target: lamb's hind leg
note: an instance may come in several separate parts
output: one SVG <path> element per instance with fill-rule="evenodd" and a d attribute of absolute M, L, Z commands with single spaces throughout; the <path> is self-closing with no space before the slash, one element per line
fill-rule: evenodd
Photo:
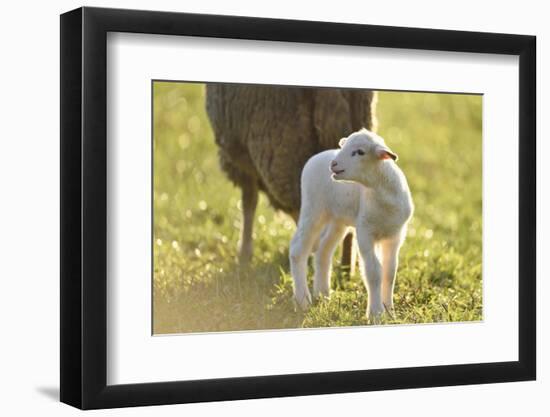
<path fill-rule="evenodd" d="M 318 248 L 315 254 L 315 271 L 313 289 L 313 293 L 314 297 L 325 296 L 329 297 L 330 291 L 330 277 L 332 266 L 332 260 L 335 248 L 342 239 L 347 227 L 335 223 L 331 223 L 325 227 L 320 239 Z"/>
<path fill-rule="evenodd" d="M 290 243 L 289 257 L 291 274 L 294 281 L 294 298 L 299 307 L 305 311 L 311 302 L 311 296 L 307 284 L 307 262 L 308 258 L 311 253 L 314 243 L 318 238 L 322 228 L 322 219 L 318 217 L 303 215 L 300 218 L 297 229 Z"/>
<path fill-rule="evenodd" d="M 243 221 L 239 246 L 239 260 L 241 264 L 245 265 L 251 260 L 253 252 L 253 239 L 252 239 L 254 220 L 258 199 L 258 186 L 256 180 L 250 177 L 249 177 L 241 184 L 242 188 L 242 199 Z"/>

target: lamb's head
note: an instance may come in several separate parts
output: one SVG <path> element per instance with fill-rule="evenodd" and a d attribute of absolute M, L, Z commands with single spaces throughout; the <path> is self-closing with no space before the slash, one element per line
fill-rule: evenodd
<path fill-rule="evenodd" d="M 381 137 L 365 129 L 362 129 L 353 133 L 346 138 L 340 139 L 340 145 L 341 149 L 331 163 L 332 179 L 340 181 L 348 181 L 357 182 L 369 186 L 377 179 L 380 170 L 383 164 L 390 163 L 397 160 L 397 155 L 389 149 Z"/>

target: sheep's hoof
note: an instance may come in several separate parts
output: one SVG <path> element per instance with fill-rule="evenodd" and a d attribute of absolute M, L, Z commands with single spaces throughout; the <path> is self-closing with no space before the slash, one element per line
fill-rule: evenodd
<path fill-rule="evenodd" d="M 244 246 L 240 248 L 239 255 L 239 264 L 242 266 L 248 266 L 250 263 L 252 259 L 253 252 L 252 247 Z"/>
<path fill-rule="evenodd" d="M 248 267 L 252 259 L 252 256 L 250 255 L 246 255 L 240 254 L 239 257 L 239 265 L 242 267 Z"/>

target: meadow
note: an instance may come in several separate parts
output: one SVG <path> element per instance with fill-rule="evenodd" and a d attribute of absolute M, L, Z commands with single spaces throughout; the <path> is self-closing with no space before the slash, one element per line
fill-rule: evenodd
<path fill-rule="evenodd" d="M 319 300 L 305 313 L 296 310 L 292 301 L 292 279 L 289 274 L 288 248 L 295 226 L 291 218 L 272 209 L 264 195 L 260 197 L 255 223 L 254 257 L 250 267 L 240 268 L 237 259 L 237 244 L 241 223 L 240 191 L 225 176 L 219 167 L 216 147 L 204 106 L 204 84 L 154 82 L 154 142 L 153 329 L 154 334 L 337 326 L 368 325 L 365 315 L 367 294 L 358 272 L 351 276 L 339 264 L 339 248 L 335 256 L 331 298 Z M 482 319 L 482 96 L 473 95 L 379 92 L 378 110 L 379 133 L 399 156 L 399 165 L 407 176 L 415 205 L 415 212 L 400 254 L 394 299 L 395 311 L 383 318 L 382 324 L 400 324 L 477 321 Z"/>

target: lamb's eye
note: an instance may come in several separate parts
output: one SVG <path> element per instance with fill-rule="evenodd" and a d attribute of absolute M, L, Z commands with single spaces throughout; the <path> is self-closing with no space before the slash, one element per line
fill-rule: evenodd
<path fill-rule="evenodd" d="M 351 155 L 352 157 L 356 155 L 357 154 L 362 156 L 363 154 L 364 156 L 364 151 L 360 149 L 353 151 Z"/>

